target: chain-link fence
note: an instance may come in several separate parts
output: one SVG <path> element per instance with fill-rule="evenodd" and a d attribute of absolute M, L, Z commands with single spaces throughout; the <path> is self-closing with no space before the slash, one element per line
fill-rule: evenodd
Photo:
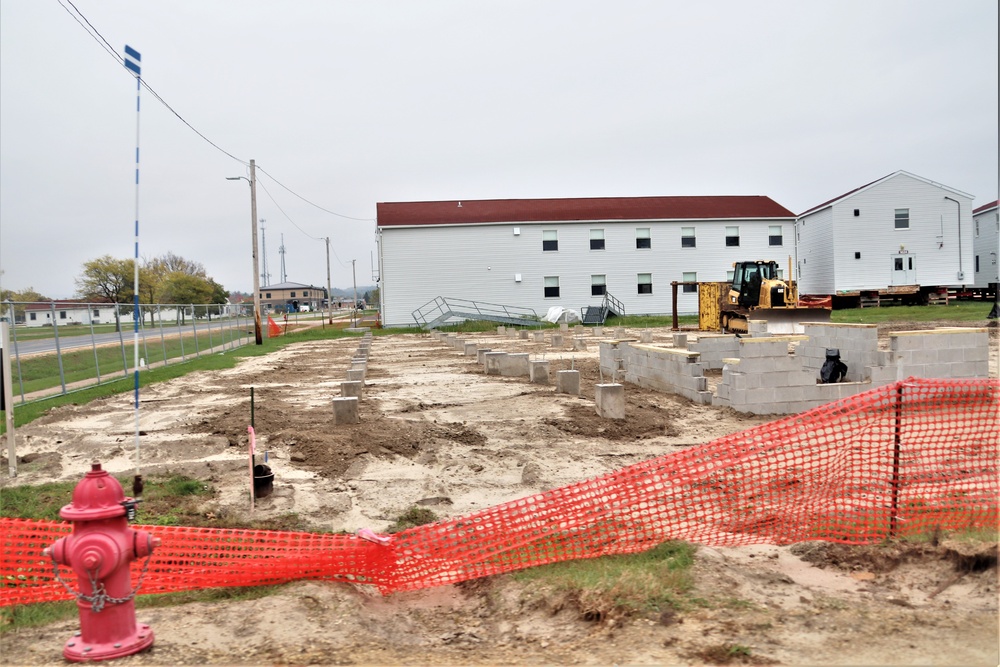
<path fill-rule="evenodd" d="M 93 303 L 68 300 L 42 302 L 4 302 L 0 308 L 0 316 L 10 324 L 10 354 L 12 389 L 15 403 L 24 403 L 126 378 L 135 370 L 136 313 L 133 304 Z M 140 304 L 138 314 L 139 369 L 143 369 L 183 362 L 193 358 L 230 350 L 254 340 L 254 320 L 252 304 Z"/>

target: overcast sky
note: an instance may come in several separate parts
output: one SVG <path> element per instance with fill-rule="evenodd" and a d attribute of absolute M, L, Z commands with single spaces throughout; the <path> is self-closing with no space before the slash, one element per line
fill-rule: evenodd
<path fill-rule="evenodd" d="M 372 284 L 376 202 L 468 199 L 763 194 L 797 213 L 900 168 L 973 195 L 977 206 L 998 198 L 998 56 L 996 0 L 605 2 L 581 0 L 220 1 L 86 0 L 65 0 L 1 0 L 0 13 L 0 281 L 6 289 L 34 288 L 50 298 L 72 297 L 83 262 L 107 254 L 124 259 L 133 256 L 135 109 L 135 79 L 82 26 L 85 18 L 120 55 L 127 44 L 142 53 L 142 77 L 203 139 L 145 89 L 141 92 L 140 254 L 149 259 L 169 251 L 202 264 L 228 290 L 252 290 L 250 199 L 248 182 L 224 179 L 249 174 L 243 163 L 253 158 L 271 177 L 258 172 L 258 218 L 265 218 L 266 256 L 272 284 L 279 281 L 283 234 L 287 280 L 326 286 L 325 242 L 332 239 L 332 287 L 350 287 L 355 259 L 358 285 Z"/>

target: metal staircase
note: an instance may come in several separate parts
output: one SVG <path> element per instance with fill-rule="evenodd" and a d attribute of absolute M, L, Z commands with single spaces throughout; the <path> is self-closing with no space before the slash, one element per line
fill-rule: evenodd
<path fill-rule="evenodd" d="M 608 317 L 613 316 L 623 316 L 625 313 L 624 304 L 610 294 L 605 292 L 604 298 L 600 306 L 585 306 L 581 312 L 581 320 L 582 324 L 603 325 Z"/>
<path fill-rule="evenodd" d="M 523 326 L 539 326 L 539 319 L 535 311 L 530 308 L 494 304 L 454 298 L 437 297 L 411 313 L 420 328 L 429 330 L 447 324 L 454 324 L 467 320 L 478 320 L 495 322 L 506 325 Z"/>

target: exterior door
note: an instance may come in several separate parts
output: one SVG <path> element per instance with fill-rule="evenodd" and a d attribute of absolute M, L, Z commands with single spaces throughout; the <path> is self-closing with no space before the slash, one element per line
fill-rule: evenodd
<path fill-rule="evenodd" d="M 891 276 L 891 286 L 912 285 L 916 285 L 915 266 L 915 258 L 913 254 L 897 254 L 891 256 L 892 269 Z"/>

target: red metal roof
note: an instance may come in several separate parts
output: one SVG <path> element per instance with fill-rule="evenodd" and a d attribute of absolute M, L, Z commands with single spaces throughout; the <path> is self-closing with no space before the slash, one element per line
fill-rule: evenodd
<path fill-rule="evenodd" d="M 561 222 L 601 220 L 650 220 L 764 218 L 795 218 L 794 213 L 765 196 L 674 196 L 669 197 L 539 199 L 476 200 L 421 202 L 390 202 L 377 204 L 377 225 L 381 227 L 394 226 L 526 222 Z"/>
<path fill-rule="evenodd" d="M 994 200 L 993 202 L 985 204 L 977 208 L 973 209 L 973 214 L 977 214 L 981 212 L 989 210 L 993 208 L 998 208 L 998 200 Z"/>

